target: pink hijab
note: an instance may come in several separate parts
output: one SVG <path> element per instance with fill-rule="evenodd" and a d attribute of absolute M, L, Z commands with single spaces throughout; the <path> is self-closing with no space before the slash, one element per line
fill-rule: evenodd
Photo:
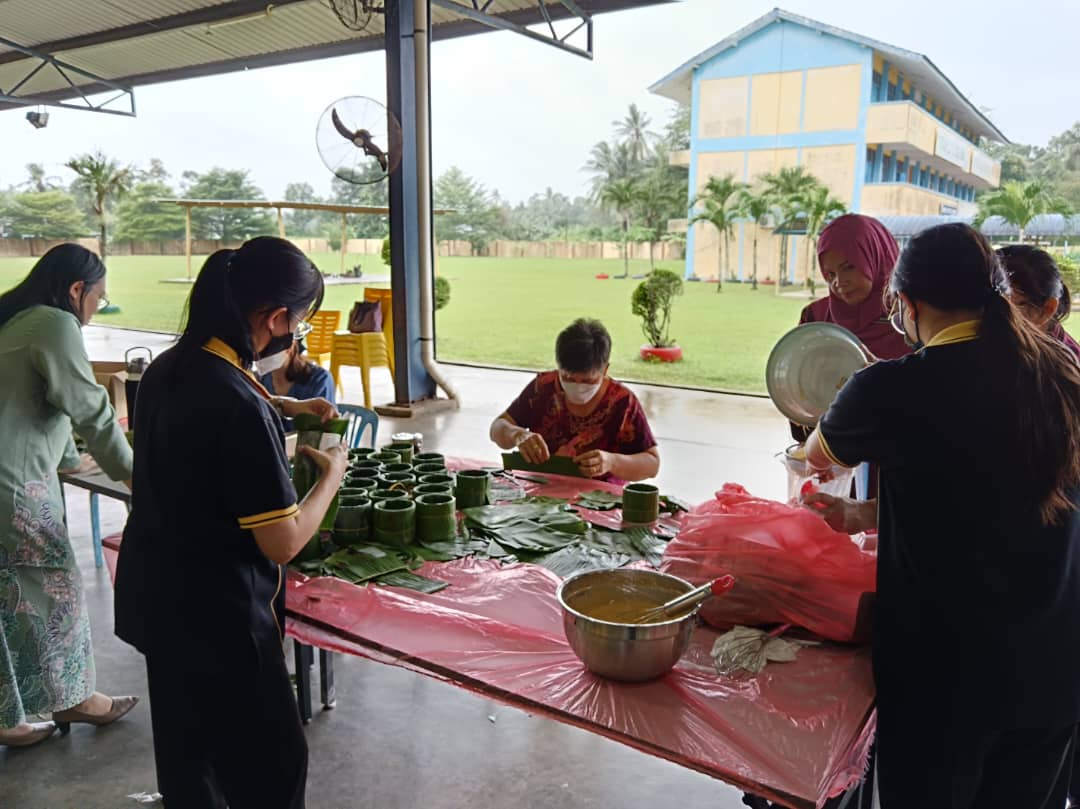
<path fill-rule="evenodd" d="M 857 214 L 847 214 L 834 220 L 822 231 L 818 244 L 819 269 L 821 255 L 830 250 L 838 251 L 872 283 L 871 293 L 862 303 L 853 305 L 846 304 L 830 290 L 829 297 L 812 304 L 814 319 L 836 323 L 854 333 L 878 358 L 891 359 L 911 353 L 902 337 L 889 324 L 883 301 L 883 293 L 899 254 L 898 245 L 887 229 L 877 219 Z"/>

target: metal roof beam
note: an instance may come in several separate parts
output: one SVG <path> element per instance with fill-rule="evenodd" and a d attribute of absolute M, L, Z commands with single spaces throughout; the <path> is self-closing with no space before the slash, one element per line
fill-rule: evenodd
<path fill-rule="evenodd" d="M 0 36 L 0 44 L 12 49 L 31 62 L 27 74 L 9 89 L 0 88 L 0 103 L 16 106 L 46 105 L 71 109 L 129 116 L 135 116 L 135 103 L 132 88 L 101 77 L 32 48 L 27 47 Z M 63 78 L 68 87 L 64 92 L 67 98 L 77 94 L 82 100 L 83 104 L 67 103 L 41 95 L 17 95 L 15 94 L 44 68 L 52 68 Z M 95 102 L 90 99 L 84 87 L 72 79 L 71 74 L 86 79 L 101 92 L 112 89 L 117 93 L 102 101 Z M 128 101 L 128 109 L 118 109 L 108 106 L 124 96 Z"/>
<path fill-rule="evenodd" d="M 470 7 L 454 0 L 431 0 L 432 5 L 459 15 L 464 18 L 490 28 L 509 31 L 591 60 L 593 56 L 593 24 L 591 15 L 586 12 L 573 0 L 551 0 L 562 5 L 560 18 L 571 17 L 581 21 L 567 34 L 560 37 L 554 26 L 554 14 L 548 8 L 544 0 L 537 0 L 541 19 L 549 28 L 550 36 L 532 30 L 506 17 L 487 13 L 473 0 Z M 583 27 L 586 27 L 586 47 L 582 48 L 569 44 L 566 39 Z M 485 9 L 491 4 L 487 2 Z"/>

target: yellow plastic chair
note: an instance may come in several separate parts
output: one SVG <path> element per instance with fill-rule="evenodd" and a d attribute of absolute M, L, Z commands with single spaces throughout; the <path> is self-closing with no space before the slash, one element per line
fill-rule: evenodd
<path fill-rule="evenodd" d="M 364 302 L 379 302 L 383 321 L 383 333 L 391 361 L 394 361 L 394 348 L 392 302 L 392 289 L 366 287 L 364 291 Z"/>
<path fill-rule="evenodd" d="M 361 333 L 357 334 L 339 331 L 335 333 L 333 339 L 330 371 L 338 390 L 342 390 L 340 379 L 340 368 L 347 366 L 358 367 L 361 371 L 365 407 L 371 410 L 370 379 L 370 370 L 374 367 L 387 367 L 393 377 L 394 371 L 394 361 L 389 351 L 385 335 L 379 332 Z"/>
<path fill-rule="evenodd" d="M 309 359 L 322 366 L 331 359 L 334 334 L 340 327 L 342 312 L 338 310 L 320 310 L 309 320 L 312 330 L 305 339 Z"/>

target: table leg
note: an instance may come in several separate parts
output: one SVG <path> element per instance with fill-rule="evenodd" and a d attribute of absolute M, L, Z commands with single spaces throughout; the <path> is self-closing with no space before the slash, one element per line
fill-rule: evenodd
<path fill-rule="evenodd" d="M 308 724 L 312 717 L 311 690 L 311 675 L 310 671 L 313 660 L 312 648 L 304 644 L 294 641 L 294 653 L 296 684 L 299 713 L 303 724 Z"/>
<path fill-rule="evenodd" d="M 104 563 L 99 516 L 99 501 L 97 493 L 91 492 L 89 496 L 91 526 L 95 568 L 101 568 Z"/>
<path fill-rule="evenodd" d="M 324 710 L 333 709 L 336 705 L 336 691 L 334 683 L 333 658 L 333 653 L 323 649 L 319 649 L 321 697 Z"/>

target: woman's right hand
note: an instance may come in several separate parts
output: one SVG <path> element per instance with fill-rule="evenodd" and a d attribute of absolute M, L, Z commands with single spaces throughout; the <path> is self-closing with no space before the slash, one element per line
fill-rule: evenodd
<path fill-rule="evenodd" d="M 848 534 L 855 534 L 876 529 L 877 515 L 877 500 L 859 501 L 818 492 L 809 494 L 801 501 L 803 505 L 823 518 L 833 530 Z"/>
<path fill-rule="evenodd" d="M 335 480 L 339 483 L 343 479 L 348 467 L 348 457 L 346 448 L 342 443 L 324 450 L 319 450 L 309 446 L 300 446 L 297 451 L 309 458 L 316 464 L 321 476 L 328 477 Z"/>
<path fill-rule="evenodd" d="M 524 431 L 517 439 L 517 448 L 526 462 L 533 464 L 541 464 L 550 459 L 550 452 L 543 437 L 530 431 Z"/>

